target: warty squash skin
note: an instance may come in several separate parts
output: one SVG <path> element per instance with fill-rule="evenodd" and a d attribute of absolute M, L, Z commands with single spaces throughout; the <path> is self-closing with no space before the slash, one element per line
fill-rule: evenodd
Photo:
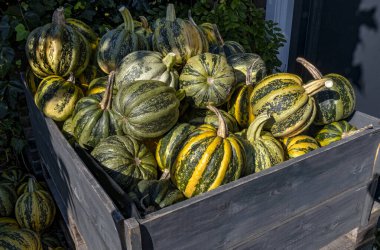
<path fill-rule="evenodd" d="M 34 29 L 28 36 L 25 47 L 27 59 L 34 74 L 41 79 L 51 75 L 55 75 L 63 77 L 67 77 L 72 71 L 75 76 L 79 76 L 86 68 L 89 62 L 91 51 L 90 46 L 85 37 L 74 29 L 74 28 L 66 24 L 64 16 L 64 10 L 62 6 L 53 13 L 52 23 Z"/>
<path fill-rule="evenodd" d="M 298 136 L 284 138 L 283 141 L 284 146 L 286 154 L 288 158 L 295 158 L 310 152 L 320 147 L 318 143 L 313 137 L 305 135 L 296 135 Z"/>

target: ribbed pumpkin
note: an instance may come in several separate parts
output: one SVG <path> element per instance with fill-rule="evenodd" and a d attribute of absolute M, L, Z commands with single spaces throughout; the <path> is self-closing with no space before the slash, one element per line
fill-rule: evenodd
<path fill-rule="evenodd" d="M 169 86 L 178 89 L 178 80 L 179 76 L 177 71 L 173 67 L 175 63 L 175 53 L 168 53 L 164 58 L 160 53 L 151 51 L 138 51 L 131 53 L 122 59 L 116 71 L 115 78 L 115 88 L 118 89 L 124 85 L 128 85 L 137 80 L 157 80 L 165 83 Z"/>
<path fill-rule="evenodd" d="M 174 127 L 163 137 L 159 141 L 157 145 L 155 156 L 159 167 L 163 173 L 164 179 L 168 175 L 178 153 L 182 145 L 189 135 L 196 127 L 187 123 L 180 123 Z"/>
<path fill-rule="evenodd" d="M 39 235 L 31 230 L 24 228 L 20 228 L 22 229 L 7 229 L 3 231 L 0 232 L 0 249 L 9 250 L 7 249 L 18 250 L 42 250 L 41 242 L 40 239 Z"/>
<path fill-rule="evenodd" d="M 103 35 L 99 43 L 98 48 L 97 59 L 99 67 L 106 73 L 108 74 L 112 71 L 116 70 L 118 64 L 125 56 L 134 51 L 140 50 L 144 50 L 148 48 L 148 42 L 144 36 L 140 34 L 135 32 L 134 27 L 134 22 L 132 17 L 128 9 L 122 6 L 119 10 L 124 20 L 124 25 L 121 25 L 116 28 L 109 31 Z"/>
<path fill-rule="evenodd" d="M 203 48 L 202 52 L 204 53 L 209 51 L 209 46 L 207 38 L 200 27 L 196 24 L 191 15 L 191 11 L 189 8 L 188 13 L 188 17 L 189 21 L 198 31 L 198 32 L 200 35 L 202 43 L 202 48 Z"/>
<path fill-rule="evenodd" d="M 26 182 L 23 182 L 18 186 L 16 192 L 18 197 L 19 196 L 20 196 L 25 193 L 28 192 L 28 181 L 24 181 Z M 36 180 L 35 185 L 35 189 L 38 190 L 43 190 L 47 191 L 46 186 L 45 187 L 38 182 Z"/>
<path fill-rule="evenodd" d="M 186 20 L 181 19 L 176 17 L 175 9 L 173 4 L 168 4 L 166 14 L 166 18 L 161 18 L 156 21 L 155 28 L 153 36 L 153 46 L 154 50 L 160 52 L 165 56 L 169 53 L 174 52 L 176 55 L 176 65 L 180 66 L 185 64 L 187 60 L 196 55 L 200 54 L 204 50 L 202 46 L 202 39 L 200 34 L 196 27 Z"/>
<path fill-rule="evenodd" d="M 218 41 L 215 33 L 214 28 L 212 23 L 202 23 L 200 26 L 200 27 L 208 42 L 209 46 L 209 48 L 213 46 L 217 46 L 218 45 Z"/>
<path fill-rule="evenodd" d="M 122 116 L 122 124 L 124 133 L 141 140 L 159 137 L 171 129 L 177 122 L 179 114 L 179 104 L 180 102 L 177 97 L 175 89 L 162 82 L 154 80 L 141 80 L 133 82 L 129 85 L 123 86 L 118 92 L 114 100 L 113 109 Z"/>
<path fill-rule="evenodd" d="M 333 73 L 323 76 L 319 70 L 313 65 L 309 62 L 302 58 L 297 58 L 297 61 L 301 63 L 312 75 L 315 79 L 319 79 L 328 78 L 332 80 L 334 84 L 331 88 L 325 88 L 314 95 L 314 98 L 316 102 L 317 112 L 316 117 L 314 123 L 318 125 L 323 125 L 328 124 L 332 122 L 337 121 L 344 119 L 348 117 L 354 112 L 356 103 L 356 99 L 354 90 L 349 80 L 343 76 L 338 74 Z"/>
<path fill-rule="evenodd" d="M 24 171 L 18 168 L 11 168 L 3 171 L 2 171 L 0 176 L 1 180 L 2 183 L 7 182 L 5 183 L 10 183 L 14 185 L 14 187 L 16 187 L 27 178 Z"/>
<path fill-rule="evenodd" d="M 0 217 L 2 217 L 9 216 L 13 214 L 15 205 L 17 200 L 17 195 L 12 184 L 2 184 L 4 183 L 0 184 Z"/>
<path fill-rule="evenodd" d="M 171 169 L 171 179 L 178 189 L 183 192 L 185 196 L 189 198 L 216 188 L 219 186 L 238 179 L 241 175 L 243 169 L 246 163 L 246 158 L 244 149 L 242 144 L 236 136 L 228 133 L 227 127 L 219 111 L 214 107 L 210 106 L 209 108 L 218 114 L 220 121 L 218 130 L 210 125 L 202 125 L 192 132 L 182 146 Z"/>
<path fill-rule="evenodd" d="M 89 65 L 88 66 L 84 71 L 78 78 L 80 85 L 80 86 L 84 93 L 88 92 L 89 86 L 92 80 L 102 77 L 104 74 L 99 68 L 97 65 L 91 65 L 93 64 Z M 105 90 L 105 85 L 104 88 Z"/>
<path fill-rule="evenodd" d="M 247 72 L 248 68 L 251 67 L 251 80 L 254 85 L 266 76 L 266 67 L 264 62 L 259 55 L 252 53 L 237 53 L 239 54 L 234 54 L 226 58 L 229 65 L 233 67 L 235 74 L 237 83 L 243 82 L 246 80 Z"/>
<path fill-rule="evenodd" d="M 344 138 L 350 136 L 351 132 L 357 131 L 357 129 L 346 121 L 342 120 L 343 121 L 333 122 L 330 124 L 325 125 L 316 135 L 315 138 L 321 146 L 326 146 L 333 142 L 338 141 Z"/>
<path fill-rule="evenodd" d="M 245 82 L 239 82 L 230 99 L 227 104 L 228 113 L 234 117 L 241 128 L 247 128 L 254 118 L 252 107 L 249 102 L 250 97 L 254 87 L 253 86 L 254 82 L 252 81 L 251 74 L 252 70 L 255 68 L 255 64 L 252 64 L 247 70 L 247 74 Z"/>
<path fill-rule="evenodd" d="M 253 146 L 247 138 L 247 129 L 244 129 L 240 131 L 235 133 L 235 135 L 239 138 L 242 143 L 245 152 L 246 158 L 246 164 L 242 171 L 241 177 L 242 177 L 255 173 L 255 150 Z"/>
<path fill-rule="evenodd" d="M 275 121 L 270 127 L 271 133 L 276 137 L 291 137 L 301 133 L 307 129 L 312 123 L 315 117 L 316 112 L 315 101 L 312 96 L 326 86 L 331 87 L 332 81 L 328 79 L 315 80 L 303 86 L 301 78 L 296 75 L 288 73 L 278 73 L 266 77 L 259 82 L 254 88 L 251 94 L 250 101 L 254 116 L 257 116 L 263 113 L 267 113 L 274 117 Z"/>
<path fill-rule="evenodd" d="M 179 87 L 185 91 L 187 97 L 191 98 L 195 107 L 200 108 L 206 108 L 206 106 L 210 104 L 217 107 L 222 105 L 227 102 L 233 91 L 235 84 L 235 76 L 232 67 L 228 65 L 226 57 L 219 55 L 208 53 L 204 53 L 190 58 L 180 74 L 179 83 Z"/>
<path fill-rule="evenodd" d="M 265 113 L 263 113 L 255 118 L 248 128 L 246 136 L 252 145 L 254 150 L 254 156 L 255 160 L 254 167 L 256 173 L 273 166 L 284 161 L 284 152 L 281 143 L 274 138 L 272 134 L 263 130 L 264 125 L 269 121 L 271 117 Z"/>
<path fill-rule="evenodd" d="M 107 85 L 108 81 L 108 76 L 102 76 L 104 77 L 99 77 L 92 80 L 89 84 L 86 94 L 88 96 L 101 94 L 102 96 L 106 90 Z"/>
<path fill-rule="evenodd" d="M 67 24 L 73 28 L 78 32 L 82 34 L 87 40 L 89 44 L 92 51 L 92 54 L 97 51 L 96 50 L 99 40 L 99 38 L 95 31 L 88 25 L 82 21 L 77 19 L 71 18 L 67 18 L 66 21 Z"/>
<path fill-rule="evenodd" d="M 35 29 L 29 34 L 25 46 L 27 58 L 30 66 L 35 75 L 41 79 L 50 75 L 57 75 L 63 77 L 67 77 L 72 71 L 75 76 L 79 76 L 87 66 L 90 58 L 90 46 L 85 37 L 70 26 L 66 24 L 64 16 L 64 8 L 60 7 L 54 12 L 51 23 Z"/>
<path fill-rule="evenodd" d="M 38 87 L 38 86 L 41 80 L 34 74 L 30 67 L 28 67 L 26 71 L 25 80 L 28 87 L 28 88 L 32 94 L 33 97 L 36 92 Z"/>
<path fill-rule="evenodd" d="M 232 55 L 241 53 L 245 53 L 245 49 L 242 45 L 235 41 L 224 41 L 218 29 L 216 24 L 213 24 L 214 33 L 215 33 L 217 41 L 217 45 L 214 45 L 210 47 L 209 52 L 215 54 L 220 54 L 225 56 L 228 57 Z"/>
<path fill-rule="evenodd" d="M 153 155 L 146 146 L 129 136 L 123 136 L 115 135 L 106 138 L 100 141 L 91 153 L 91 154 L 104 168 L 107 173 L 125 190 L 132 190 L 139 181 L 145 179 L 157 179 L 157 163 Z"/>
<path fill-rule="evenodd" d="M 320 147 L 318 143 L 313 137 L 305 135 L 296 135 L 298 136 L 284 138 L 283 143 L 285 147 L 285 151 L 289 159 L 290 158 L 295 158 L 310 152 Z"/>
<path fill-rule="evenodd" d="M 75 85 L 73 75 L 67 80 L 59 76 L 49 76 L 43 79 L 40 84 L 34 97 L 35 102 L 37 106 L 46 116 L 51 118 L 56 121 L 63 121 L 70 117 L 75 107 L 76 102 L 83 96 L 83 92 L 79 87 Z"/>
<path fill-rule="evenodd" d="M 31 229 L 36 232 L 40 232 L 46 229 L 53 223 L 56 211 L 55 203 L 53 199 L 48 192 L 43 190 L 39 190 L 36 186 L 36 181 L 34 177 L 29 178 L 28 184 L 28 188 L 27 192 L 21 195 L 18 199 L 15 208 L 15 213 L 17 221 L 21 227 Z"/>
<path fill-rule="evenodd" d="M 85 97 L 79 100 L 75 107 L 72 117 L 72 127 L 76 141 L 83 147 L 94 147 L 103 138 L 113 135 L 119 135 L 123 134 L 119 120 L 121 119 L 111 108 L 114 77 L 114 72 L 110 73 L 106 92 L 102 95 L 96 95 Z"/>
<path fill-rule="evenodd" d="M 9 229 L 18 229 L 19 227 L 18 223 L 17 222 L 14 218 L 6 217 L 0 217 L 0 235 L 2 231 Z"/>

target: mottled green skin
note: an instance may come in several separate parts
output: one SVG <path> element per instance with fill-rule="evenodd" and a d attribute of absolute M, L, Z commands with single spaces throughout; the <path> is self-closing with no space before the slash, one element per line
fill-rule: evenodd
<path fill-rule="evenodd" d="M 41 242 L 40 239 L 39 235 L 31 230 L 24 228 L 20 228 L 22 229 L 8 229 L 0 232 L 0 249 L 13 250 L 42 250 Z"/>
<path fill-rule="evenodd" d="M 19 227 L 18 223 L 17 223 L 16 219 L 9 217 L 0 217 L 0 233 L 6 229 L 18 229 Z"/>
<path fill-rule="evenodd" d="M 255 156 L 256 152 L 254 147 L 253 146 L 246 138 L 246 129 L 245 129 L 234 134 L 237 136 L 238 136 L 243 146 L 245 152 L 246 158 L 246 164 L 243 169 L 241 176 L 242 177 L 255 173 Z"/>
<path fill-rule="evenodd" d="M 157 163 L 153 155 L 145 145 L 128 136 L 123 136 L 115 135 L 106 138 L 100 141 L 91 153 L 92 156 L 103 166 L 105 170 L 124 190 L 131 191 L 140 180 L 148 180 L 157 179 Z"/>
<path fill-rule="evenodd" d="M 2 182 L 6 181 L 7 183 L 11 183 L 16 187 L 22 182 L 26 179 L 26 177 L 25 172 L 18 168 L 12 168 L 2 171 L 1 174 L 0 179 L 2 179 Z"/>
<path fill-rule="evenodd" d="M 122 86 L 128 85 L 137 80 L 156 80 L 161 81 L 165 83 L 169 86 L 178 89 L 178 80 L 179 76 L 177 71 L 173 67 L 175 58 L 173 56 L 173 65 L 166 65 L 163 61 L 163 57 L 160 53 L 151 51 L 135 51 L 124 57 L 120 64 L 115 73 L 115 88 L 118 89 Z"/>
<path fill-rule="evenodd" d="M 229 65 L 233 67 L 235 72 L 236 80 L 239 83 L 244 83 L 246 80 L 247 68 L 252 66 L 251 75 L 251 83 L 254 85 L 266 76 L 266 67 L 264 62 L 259 55 L 252 53 L 237 53 L 227 57 L 227 61 Z"/>
<path fill-rule="evenodd" d="M 209 47 L 214 46 L 215 46 L 219 43 L 218 42 L 216 35 L 214 31 L 213 26 L 211 23 L 203 23 L 199 26 L 206 38 L 208 42 L 209 46 Z"/>
<path fill-rule="evenodd" d="M 122 116 L 122 124 L 124 133 L 141 140 L 155 138 L 161 136 L 171 129 L 177 122 L 179 115 L 179 104 L 180 102 L 176 96 L 176 92 L 174 88 L 167 86 L 167 84 L 159 81 L 151 80 L 140 80 L 123 87 L 119 90 L 113 102 L 113 109 Z"/>
<path fill-rule="evenodd" d="M 298 136 L 284 138 L 283 142 L 287 156 L 287 158 L 295 158 L 310 152 L 320 147 L 318 143 L 313 137 L 305 135 L 296 135 Z"/>
<path fill-rule="evenodd" d="M 232 55 L 241 53 L 245 53 L 245 50 L 243 46 L 237 42 L 235 41 L 226 41 L 222 44 L 218 45 L 210 46 L 209 51 L 210 53 L 223 55 L 227 57 L 228 57 Z"/>
<path fill-rule="evenodd" d="M 189 135 L 196 127 L 187 123 L 181 123 L 172 128 L 164 137 L 162 137 L 158 143 L 156 150 L 156 158 L 159 168 L 160 166 L 161 171 L 170 170 L 172 165 L 173 165 L 176 157 L 182 145 Z"/>
<path fill-rule="evenodd" d="M 62 128 L 62 132 L 65 137 L 70 144 L 73 145 L 75 142 L 74 129 L 72 125 L 72 117 L 69 117 L 64 123 Z"/>
<path fill-rule="evenodd" d="M 104 72 L 103 73 L 97 65 L 95 65 L 89 64 L 87 67 L 78 78 L 80 85 L 80 86 L 84 93 L 85 93 L 88 91 L 89 85 L 90 84 L 92 80 L 99 78 L 105 75 Z"/>
<path fill-rule="evenodd" d="M 354 90 L 349 80 L 342 76 L 337 74 L 329 74 L 323 77 L 332 79 L 334 85 L 330 88 L 326 88 L 314 95 L 316 102 L 317 110 L 317 114 L 314 123 L 318 125 L 323 125 L 328 124 L 332 122 L 337 121 L 344 119 L 348 117 L 354 112 L 356 103 L 356 99 Z"/>
<path fill-rule="evenodd" d="M 231 95 L 235 86 L 235 75 L 232 67 L 227 64 L 226 57 L 219 55 L 208 53 L 204 53 L 200 55 L 195 56 L 188 60 L 180 75 L 179 82 L 179 87 L 185 91 L 187 97 L 191 98 L 194 106 L 198 108 L 206 108 L 207 105 L 211 104 L 217 107 L 222 105 L 227 102 Z"/>
<path fill-rule="evenodd" d="M 342 139 L 342 134 L 345 132 L 349 132 L 354 131 L 357 129 L 355 127 L 351 125 L 346 121 L 342 120 L 343 121 L 333 122 L 330 124 L 325 125 L 316 135 L 315 138 L 321 146 L 326 146 L 334 142 L 338 141 Z"/>
<path fill-rule="evenodd" d="M 10 216 L 14 213 L 14 209 L 17 199 L 17 195 L 15 191 L 13 186 L 10 184 L 0 184 L 0 217 Z"/>
<path fill-rule="evenodd" d="M 23 194 L 19 197 L 15 206 L 15 214 L 17 221 L 21 227 L 27 228 L 32 230 L 36 232 L 40 232 L 46 229 L 53 223 L 56 213 L 56 209 L 54 201 L 50 194 L 47 191 L 36 188 L 36 182 L 34 178 L 30 178 L 28 182 L 28 188 L 27 192 Z"/>
<path fill-rule="evenodd" d="M 102 96 L 104 92 L 105 92 L 108 81 L 108 76 L 104 76 L 102 77 L 96 78 L 92 80 L 89 84 L 86 94 L 88 96 L 101 94 Z M 114 89 L 113 94 L 117 92 Z"/>
<path fill-rule="evenodd" d="M 227 109 L 229 114 L 234 117 L 241 129 L 242 128 L 247 128 L 254 118 L 253 112 L 250 104 L 249 101 L 250 96 L 253 90 L 253 86 L 252 85 L 248 85 L 245 83 L 240 83 L 236 88 L 227 104 Z"/>
<path fill-rule="evenodd" d="M 77 19 L 71 18 L 67 18 L 66 21 L 66 23 L 80 33 L 86 38 L 89 43 L 91 47 L 92 52 L 93 54 L 96 50 L 98 43 L 99 37 L 91 27 L 82 21 Z"/>

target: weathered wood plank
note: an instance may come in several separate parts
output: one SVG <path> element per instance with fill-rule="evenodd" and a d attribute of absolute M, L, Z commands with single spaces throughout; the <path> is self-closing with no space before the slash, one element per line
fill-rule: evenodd
<path fill-rule="evenodd" d="M 140 227 L 138 221 L 134 218 L 129 218 L 124 221 L 124 228 L 126 237 L 127 249 L 130 250 L 141 250 L 142 248 Z"/>

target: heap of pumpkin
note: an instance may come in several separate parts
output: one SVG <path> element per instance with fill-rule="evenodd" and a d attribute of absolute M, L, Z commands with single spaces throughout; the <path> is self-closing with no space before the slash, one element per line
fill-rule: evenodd
<path fill-rule="evenodd" d="M 54 201 L 49 193 L 45 183 L 36 181 L 35 177 L 25 173 L 20 167 L 8 167 L 0 172 L 0 249 L 17 249 L 40 250 L 44 249 L 55 250 L 63 249 L 61 240 L 58 231 L 54 229 L 53 221 L 55 217 L 56 209 Z"/>
<path fill-rule="evenodd" d="M 267 74 L 264 61 L 257 54 L 247 53 L 239 43 L 234 41 L 224 41 L 215 24 L 205 23 L 197 26 L 189 14 L 188 20 L 177 18 L 173 4 L 168 4 L 166 17 L 157 19 L 152 30 L 144 17 L 141 22 L 133 20 L 129 10 L 123 7 L 119 10 L 125 22 L 106 33 L 99 40 L 93 30 L 81 21 L 73 19 L 65 20 L 62 8 L 56 10 L 51 23 L 36 29 L 28 37 L 26 50 L 31 70 L 28 77 L 29 85 L 35 91 L 35 102 L 43 113 L 57 122 L 64 122 L 63 131 L 69 138 L 88 150 L 116 182 L 134 198 L 146 210 L 157 209 L 216 188 L 221 185 L 268 168 L 289 158 L 296 157 L 341 138 L 343 134 L 355 129 L 343 120 L 352 114 L 355 108 L 355 94 L 349 81 L 341 75 L 331 74 L 323 76 L 313 65 L 300 57 L 299 61 L 312 73 L 315 80 L 305 83 L 299 76 L 289 73 Z M 312 125 L 328 125 L 318 133 L 316 139 L 306 134 Z"/>

